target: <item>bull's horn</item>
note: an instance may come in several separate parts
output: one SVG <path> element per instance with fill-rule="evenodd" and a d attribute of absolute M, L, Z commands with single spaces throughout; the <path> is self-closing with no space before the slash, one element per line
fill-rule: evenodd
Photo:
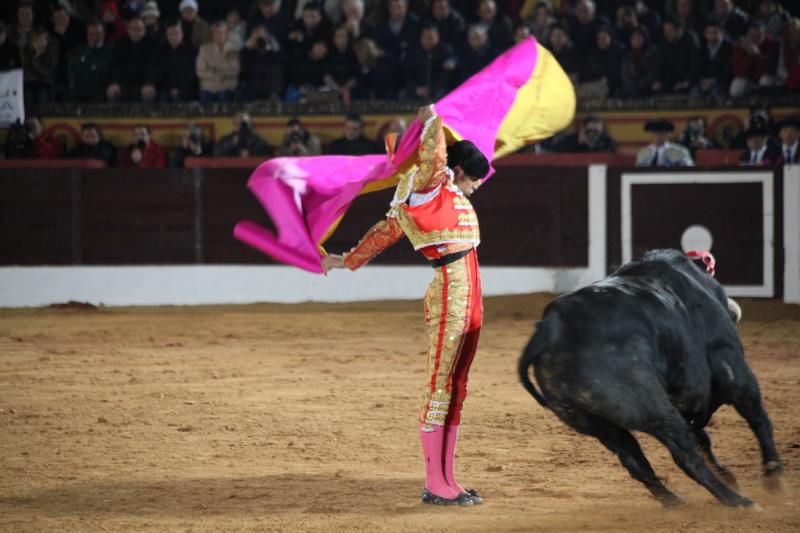
<path fill-rule="evenodd" d="M 742 315 L 742 311 L 740 306 L 732 299 L 727 297 L 728 308 L 736 317 L 737 324 L 741 319 Z"/>

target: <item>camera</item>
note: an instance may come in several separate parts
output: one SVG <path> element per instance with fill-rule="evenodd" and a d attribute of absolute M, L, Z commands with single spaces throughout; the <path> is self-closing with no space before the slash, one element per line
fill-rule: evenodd
<path fill-rule="evenodd" d="M 585 128 L 585 136 L 590 142 L 595 142 L 601 137 L 602 133 L 599 129 L 595 128 Z"/>
<path fill-rule="evenodd" d="M 296 131 L 292 131 L 289 136 L 289 140 L 291 144 L 302 144 L 304 141 L 304 135 L 300 132 Z"/>
<path fill-rule="evenodd" d="M 267 46 L 267 40 L 262 37 L 258 37 L 255 42 L 256 44 L 256 48 L 259 50 L 266 50 Z"/>
<path fill-rule="evenodd" d="M 142 140 L 140 140 L 136 142 L 136 146 L 139 150 L 144 151 L 146 147 L 146 142 Z"/>

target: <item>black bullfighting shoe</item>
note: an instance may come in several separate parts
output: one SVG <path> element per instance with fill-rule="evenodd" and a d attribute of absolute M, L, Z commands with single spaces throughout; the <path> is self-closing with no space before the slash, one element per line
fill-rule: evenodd
<path fill-rule="evenodd" d="M 478 505 L 483 503 L 482 497 L 473 489 L 467 489 L 466 492 L 460 494 L 459 497 L 464 496 L 469 497 L 474 505 Z"/>
<path fill-rule="evenodd" d="M 458 505 L 463 506 L 469 506 L 473 505 L 471 498 L 466 495 L 466 493 L 459 494 L 458 497 L 450 499 L 444 498 L 434 494 L 424 487 L 421 499 L 422 503 L 444 506 Z"/>

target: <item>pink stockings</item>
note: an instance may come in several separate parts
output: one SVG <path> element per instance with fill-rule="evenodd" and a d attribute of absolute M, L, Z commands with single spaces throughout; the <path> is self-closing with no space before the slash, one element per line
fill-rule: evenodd
<path fill-rule="evenodd" d="M 457 425 L 438 426 L 434 425 L 420 425 L 420 438 L 426 465 L 426 487 L 431 493 L 446 499 L 457 498 L 464 490 L 454 479 L 454 459 L 458 429 Z"/>

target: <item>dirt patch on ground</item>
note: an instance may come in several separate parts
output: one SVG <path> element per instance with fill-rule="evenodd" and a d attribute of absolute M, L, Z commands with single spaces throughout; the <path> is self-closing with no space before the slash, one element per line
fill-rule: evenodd
<path fill-rule="evenodd" d="M 0 310 L 0 530 L 43 530 L 490 531 L 800 531 L 797 464 L 800 457 L 800 307 L 771 302 L 743 301 L 744 319 L 740 326 L 749 362 L 758 376 L 787 470 L 787 493 L 772 497 L 761 488 L 759 446 L 742 419 L 730 408 L 722 408 L 709 428 L 719 459 L 737 474 L 744 493 L 767 508 L 764 513 L 724 508 L 678 469 L 661 446 L 647 436 L 640 439 L 656 470 L 689 504 L 677 510 L 663 510 L 597 441 L 573 433 L 535 403 L 517 382 L 515 363 L 551 294 L 486 299 L 485 328 L 472 373 L 458 453 L 460 480 L 484 494 L 487 504 L 470 509 L 432 508 L 418 503 L 424 477 L 415 421 L 427 343 L 420 302 L 136 308 L 105 308 L 102 313 L 76 313 L 73 309 Z"/>

